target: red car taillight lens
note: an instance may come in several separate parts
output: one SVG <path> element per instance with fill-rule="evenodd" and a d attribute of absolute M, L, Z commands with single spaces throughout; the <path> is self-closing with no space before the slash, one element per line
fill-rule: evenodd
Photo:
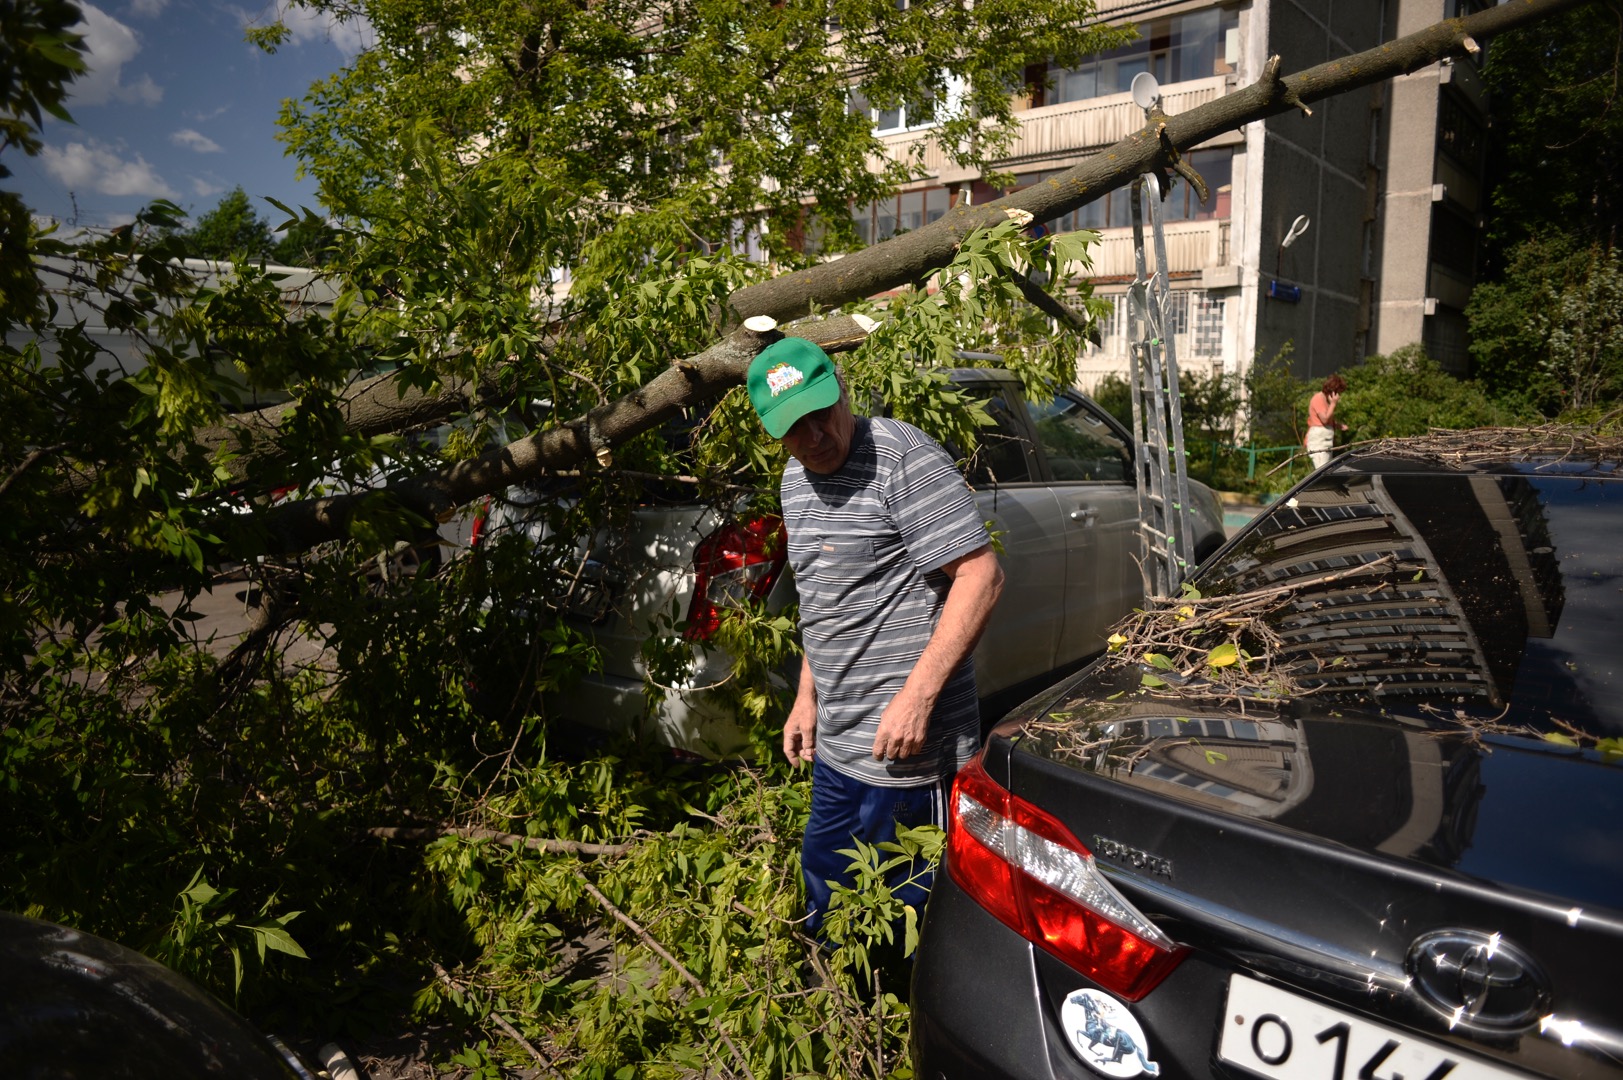
<path fill-rule="evenodd" d="M 764 516 L 745 522 L 729 523 L 708 536 L 696 547 L 694 562 L 696 578 L 684 636 L 689 640 L 708 641 L 715 634 L 726 609 L 739 607 L 751 600 L 764 599 L 781 573 L 786 561 L 785 533 L 781 519 L 775 516 Z"/>
<path fill-rule="evenodd" d="M 1056 819 L 1010 793 L 991 779 L 978 756 L 957 775 L 952 792 L 947 855 L 948 870 L 954 881 L 1001 922 L 1119 996 L 1136 1002 L 1152 989 L 1180 962 L 1183 950 L 1117 892 L 1099 872 L 1089 851 Z"/>
<path fill-rule="evenodd" d="M 478 547 L 484 535 L 491 509 L 491 497 L 485 497 L 474 512 L 469 539 L 469 547 Z"/>

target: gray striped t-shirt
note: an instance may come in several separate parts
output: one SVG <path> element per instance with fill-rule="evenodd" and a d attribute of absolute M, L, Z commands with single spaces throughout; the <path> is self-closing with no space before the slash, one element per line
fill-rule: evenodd
<path fill-rule="evenodd" d="M 851 777 L 876 786 L 907 787 L 928 784 L 960 767 L 975 752 L 980 732 L 973 662 L 967 657 L 939 696 L 922 753 L 900 761 L 876 761 L 871 754 L 881 714 L 910 674 L 938 622 L 951 580 L 940 567 L 990 542 L 967 485 L 944 450 L 921 430 L 898 420 L 858 418 L 849 455 L 840 470 L 826 477 L 808 472 L 793 459 L 785 469 L 781 491 L 790 560 L 800 600 L 801 631 L 816 690 L 818 707 L 816 753 L 822 762 Z"/>

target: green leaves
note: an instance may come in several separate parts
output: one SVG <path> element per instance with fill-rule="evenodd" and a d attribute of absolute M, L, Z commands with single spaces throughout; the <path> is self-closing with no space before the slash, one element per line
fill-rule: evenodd
<path fill-rule="evenodd" d="M 489 811 L 498 819 L 525 818 L 543 834 L 635 840 L 625 855 L 582 861 L 564 854 L 543 855 L 511 845 L 447 838 L 424 850 L 433 889 L 478 873 L 482 883 L 459 908 L 458 935 L 476 945 L 435 997 L 471 1019 L 500 1015 L 570 1075 L 658 1075 L 730 1061 L 739 1047 L 755 1076 L 874 1076 L 879 1061 L 904 1061 L 907 1018 L 904 957 L 916 944 L 921 915 L 895 895 L 903 882 L 935 867 L 945 840 L 939 828 L 902 829 L 892 840 L 847 849 L 855 884 L 837 888 L 823 946 L 804 936 L 797 856 L 810 782 L 736 769 L 688 776 L 644 758 L 548 764 L 510 774 Z M 582 926 L 610 955 L 605 976 L 559 965 L 558 956 L 578 947 Z M 464 1064 L 522 1059 L 516 1043 L 504 1042 L 462 1050 Z"/>
<path fill-rule="evenodd" d="M 297 916 L 300 912 L 294 912 L 282 917 L 272 924 L 259 926 L 249 925 L 243 927 L 254 936 L 260 962 L 264 962 L 267 949 L 303 959 L 309 959 L 305 952 L 285 929 L 285 924 Z"/>
<path fill-rule="evenodd" d="M 806 208 L 819 209 L 822 236 L 838 250 L 854 241 L 848 206 L 867 204 L 913 173 L 905 160 L 876 173 L 867 166 L 877 147 L 869 117 L 847 109 L 851 71 L 862 71 L 867 99 L 882 108 L 932 99 L 941 152 L 967 167 L 990 161 L 1013 132 L 1009 87 L 1020 83 L 1029 64 L 1115 45 L 1124 33 L 1088 25 L 1093 7 L 1078 0 L 1044 0 L 1013 15 L 1013 0 L 963 7 L 790 0 L 766 7 L 732 2 L 691 7 L 680 18 L 651 22 L 647 5 L 507 4 L 485 0 L 432 13 L 398 0 L 369 0 L 358 8 L 377 34 L 376 45 L 284 113 L 285 139 L 322 185 L 323 200 L 348 221 L 368 221 L 382 235 L 410 230 L 411 188 L 439 192 L 486 171 L 486 161 L 470 162 L 467 146 L 478 146 L 485 160 L 504 162 L 501 181 L 509 194 L 523 186 L 552 193 L 571 222 L 554 217 L 548 227 L 577 233 L 570 256 L 552 265 L 578 266 L 578 239 L 606 229 L 650 233 L 649 221 L 674 213 L 704 245 L 727 246 L 741 220 L 764 219 L 763 241 L 779 258 L 799 260 L 792 238 L 810 227 Z M 284 42 L 286 30 L 275 24 L 253 36 L 272 49 Z"/>
<path fill-rule="evenodd" d="M 0 9 L 0 64 L 6 69 L 0 85 L 0 145 L 18 145 L 31 157 L 43 147 L 38 136 L 43 112 L 69 124 L 73 121 L 62 103 L 69 83 L 86 70 L 84 37 L 70 30 L 82 20 L 80 8 L 65 0 L 14 0 Z M 0 179 L 11 175 L 9 170 L 0 165 Z"/>
<path fill-rule="evenodd" d="M 233 906 L 238 889 L 217 889 L 206 880 L 202 866 L 198 868 L 177 896 L 178 906 L 174 920 L 153 949 L 155 958 L 206 983 L 217 977 L 214 971 L 228 956 L 231 962 L 233 994 L 241 994 L 246 976 L 263 968 L 269 950 L 300 959 L 309 958 L 285 927 L 301 913 L 294 911 L 257 923 L 242 922 Z M 265 918 L 278 899 L 273 895 L 262 904 L 257 915 Z M 242 947 L 251 941 L 254 952 L 245 955 Z"/>

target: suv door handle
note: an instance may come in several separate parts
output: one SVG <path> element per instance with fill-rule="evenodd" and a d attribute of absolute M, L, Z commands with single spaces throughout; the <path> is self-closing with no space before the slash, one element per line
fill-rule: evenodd
<path fill-rule="evenodd" d="M 1069 516 L 1070 520 L 1082 523 L 1087 526 L 1091 526 L 1097 518 L 1097 509 L 1092 507 L 1079 507 L 1070 511 Z"/>

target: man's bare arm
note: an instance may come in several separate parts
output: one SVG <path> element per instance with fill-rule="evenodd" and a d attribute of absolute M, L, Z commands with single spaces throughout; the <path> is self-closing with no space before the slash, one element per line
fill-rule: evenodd
<path fill-rule="evenodd" d="M 1002 589 L 1004 574 L 989 544 L 941 567 L 952 580 L 939 623 L 908 679 L 881 716 L 873 753 L 876 759 L 900 759 L 919 753 L 924 746 L 931 712 L 949 678 L 978 643 Z"/>

